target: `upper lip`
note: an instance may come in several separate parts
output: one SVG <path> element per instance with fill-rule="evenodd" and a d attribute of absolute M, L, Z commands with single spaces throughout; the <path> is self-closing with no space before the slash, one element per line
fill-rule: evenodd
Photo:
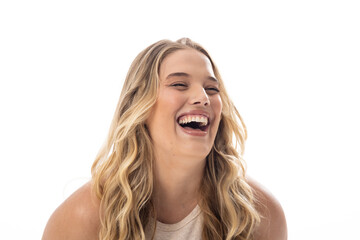
<path fill-rule="evenodd" d="M 189 115 L 202 115 L 208 118 L 209 122 L 210 120 L 210 114 L 207 112 L 203 110 L 190 110 L 192 111 L 185 112 L 179 115 L 177 119 L 178 121 L 182 116 Z"/>

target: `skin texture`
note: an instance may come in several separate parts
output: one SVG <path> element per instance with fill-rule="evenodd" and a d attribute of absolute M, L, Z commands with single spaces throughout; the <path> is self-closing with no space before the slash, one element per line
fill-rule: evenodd
<path fill-rule="evenodd" d="M 280 204 L 276 198 L 263 186 L 248 176 L 247 181 L 248 183 L 253 189 L 254 194 L 258 202 L 255 206 L 257 210 L 262 216 L 261 223 L 255 231 L 255 240 L 287 240 L 287 227 L 285 215 L 283 210 Z"/>
<path fill-rule="evenodd" d="M 205 164 L 205 159 L 213 145 L 221 116 L 222 104 L 218 91 L 218 86 L 209 60 L 201 53 L 192 49 L 175 51 L 165 58 L 160 67 L 160 77 L 159 96 L 146 123 L 153 141 L 156 159 L 154 169 L 155 176 L 154 195 L 154 204 L 158 214 L 158 220 L 164 223 L 177 223 L 190 213 L 197 204 L 198 192 Z M 74 239 L 80 240 L 97 239 L 100 224 L 99 215 L 100 200 L 91 192 L 91 182 L 89 182 L 67 199 L 51 216 L 44 232 L 43 240 Z M 257 208 L 264 218 L 256 231 L 256 240 L 276 239 L 281 240 L 287 239 L 285 216 L 280 205 L 274 197 L 259 184 L 249 178 L 249 183 L 254 189 L 259 202 Z M 210 125 L 206 133 L 201 136 L 194 136 L 183 131 L 176 121 L 181 114 L 194 110 L 200 110 L 206 112 L 210 119 Z"/>
<path fill-rule="evenodd" d="M 156 159 L 155 164 L 155 182 L 154 191 L 155 207 L 158 213 L 158 220 L 165 223 L 175 223 L 184 218 L 197 205 L 198 191 L 205 164 L 205 158 L 212 148 L 220 120 L 222 104 L 218 89 L 218 82 L 214 81 L 215 77 L 210 62 L 206 56 L 193 49 L 175 51 L 165 58 L 160 67 L 160 82 L 158 99 L 146 123 L 153 141 Z M 209 116 L 210 120 L 209 128 L 204 136 L 195 136 L 185 133 L 177 122 L 178 116 L 195 110 L 205 111 Z"/>
<path fill-rule="evenodd" d="M 45 240 L 66 240 L 64 239 L 73 240 L 98 239 L 98 235 L 100 223 L 99 213 L 100 201 L 92 192 L 91 187 L 91 182 L 89 182 L 75 192 L 57 208 L 50 218 L 44 231 L 42 239 Z"/>
<path fill-rule="evenodd" d="M 87 240 L 98 239 L 98 232 L 100 224 L 99 214 L 100 202 L 92 192 L 91 189 L 91 181 L 80 188 L 61 205 L 57 208 L 50 218 L 45 229 L 42 240 Z M 278 201 L 273 197 L 271 193 L 258 183 L 252 179 L 248 178 L 248 183 L 255 189 L 259 202 L 256 207 L 257 209 L 263 216 L 262 222 L 255 232 L 255 240 L 287 240 L 287 231 L 285 215 Z"/>
<path fill-rule="evenodd" d="M 183 162 L 187 159 L 190 165 L 192 161 L 203 161 L 211 149 L 218 129 L 222 107 L 221 99 L 219 93 L 214 89 L 218 89 L 218 83 L 211 79 L 215 79 L 211 64 L 205 55 L 193 49 L 179 50 L 167 56 L 162 63 L 160 69 L 160 78 L 159 95 L 156 103 L 152 110 L 149 118 L 146 123 L 155 146 L 157 157 L 164 158 L 172 158 L 176 161 Z M 202 137 L 193 137 L 183 132 L 177 123 L 177 119 L 181 113 L 185 113 L 192 110 L 202 110 L 209 113 L 211 125 L 207 135 Z M 181 156 L 181 158 L 175 156 Z"/>

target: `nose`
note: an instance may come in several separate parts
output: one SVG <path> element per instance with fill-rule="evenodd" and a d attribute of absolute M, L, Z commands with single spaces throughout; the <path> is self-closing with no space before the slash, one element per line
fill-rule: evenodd
<path fill-rule="evenodd" d="M 206 94 L 206 90 L 201 86 L 202 87 L 196 87 L 196 89 L 194 89 L 192 93 L 191 104 L 194 105 L 206 106 L 210 104 L 209 98 L 207 92 Z"/>

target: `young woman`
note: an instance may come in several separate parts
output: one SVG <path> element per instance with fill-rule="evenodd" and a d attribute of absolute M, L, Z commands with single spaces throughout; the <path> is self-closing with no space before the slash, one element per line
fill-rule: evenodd
<path fill-rule="evenodd" d="M 276 239 L 280 240 L 287 239 L 286 221 L 280 204 L 258 184 L 246 176 L 242 155 L 246 138 L 246 129 L 238 112 L 228 96 L 217 68 L 205 48 L 185 37 L 175 42 L 163 40 L 151 45 L 140 53 L 132 63 L 126 78 L 106 142 L 96 158 L 92 168 L 92 180 L 73 194 L 53 213 L 44 231 L 43 240 L 54 239 L 132 239 Z"/>

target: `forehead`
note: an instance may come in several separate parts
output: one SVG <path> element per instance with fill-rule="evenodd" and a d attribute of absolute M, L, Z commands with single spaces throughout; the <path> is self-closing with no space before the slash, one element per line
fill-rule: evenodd
<path fill-rule="evenodd" d="M 176 72 L 182 72 L 186 73 L 190 75 L 205 75 L 208 77 L 213 77 L 215 78 L 210 60 L 202 53 L 194 49 L 183 49 L 174 52 L 167 56 L 160 65 L 160 69 L 159 73 L 160 75 L 160 79 L 165 79 L 167 75 Z"/>

